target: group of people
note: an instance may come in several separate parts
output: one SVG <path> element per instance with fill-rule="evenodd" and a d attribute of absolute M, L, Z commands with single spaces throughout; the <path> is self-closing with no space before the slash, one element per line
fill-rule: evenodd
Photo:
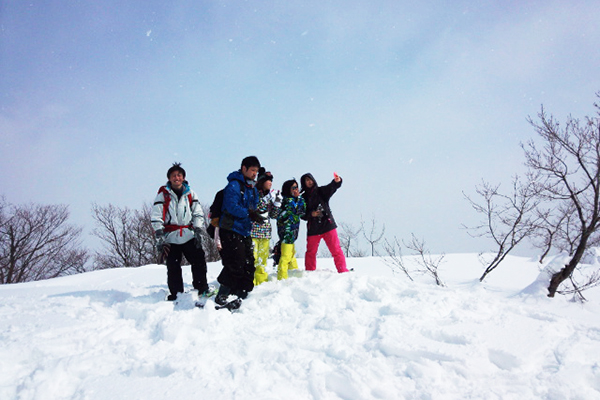
<path fill-rule="evenodd" d="M 316 268 L 316 257 L 320 241 L 324 240 L 333 257 L 338 273 L 348 272 L 345 259 L 337 233 L 337 227 L 329 206 L 330 197 L 341 187 L 342 179 L 336 173 L 331 183 L 320 187 L 311 173 L 301 176 L 300 184 L 294 179 L 285 181 L 280 191 L 272 189 L 274 175 L 261 166 L 257 157 L 250 156 L 243 159 L 239 170 L 234 171 L 227 177 L 228 183 L 221 195 L 223 200 L 212 204 L 218 210 L 211 210 L 211 225 L 214 230 L 211 234 L 218 246 L 222 260 L 223 268 L 217 279 L 220 285 L 215 300 L 220 305 L 227 303 L 230 295 L 244 300 L 254 287 L 268 280 L 267 263 L 270 254 L 271 218 L 276 220 L 280 246 L 280 255 L 277 267 L 277 279 L 287 279 L 289 270 L 298 269 L 295 246 L 302 220 L 307 221 L 307 248 L 305 258 L 305 269 L 313 272 Z M 159 189 L 152 209 L 151 220 L 156 240 L 156 248 L 160 262 L 166 261 L 169 293 L 167 300 L 174 301 L 184 290 L 181 265 L 183 255 L 191 263 L 192 284 L 200 296 L 210 296 L 215 292 L 207 283 L 207 268 L 202 243 L 204 224 L 203 212 L 196 193 L 190 187 L 186 179 L 186 173 L 179 163 L 174 163 L 167 171 L 168 182 Z"/>

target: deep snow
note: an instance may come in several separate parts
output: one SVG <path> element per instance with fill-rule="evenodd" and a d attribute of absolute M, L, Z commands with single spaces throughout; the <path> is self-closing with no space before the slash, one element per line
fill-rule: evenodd
<path fill-rule="evenodd" d="M 186 293 L 177 305 L 166 301 L 166 268 L 155 264 L 138 268 L 106 270 L 44 281 L 0 286 L 0 399 L 377 399 L 600 399 L 600 288 L 585 292 L 589 301 L 583 305 L 561 295 L 551 300 L 545 296 L 546 275 L 532 259 L 510 256 L 483 284 L 477 281 L 483 270 L 476 254 L 446 255 L 440 273 L 446 287 L 436 286 L 431 278 L 420 275 L 415 283 L 395 272 L 379 258 L 348 259 L 355 272 L 336 274 L 331 259 L 319 259 L 317 272 L 299 272 L 285 282 L 270 281 L 256 288 L 237 313 L 214 309 L 212 302 L 203 310 L 193 307 L 195 293 Z M 218 262 L 209 264 L 209 280 L 214 282 L 221 268 Z M 190 272 L 187 266 L 184 276 L 189 289 Z"/>

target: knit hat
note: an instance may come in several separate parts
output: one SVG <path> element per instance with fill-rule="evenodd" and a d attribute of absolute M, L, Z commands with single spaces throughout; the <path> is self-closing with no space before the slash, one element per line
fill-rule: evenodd
<path fill-rule="evenodd" d="M 167 172 L 167 178 L 169 179 L 171 174 L 176 171 L 180 172 L 183 176 L 184 178 L 186 177 L 186 173 L 184 169 L 181 167 L 181 163 L 175 162 L 169 169 Z"/>
<path fill-rule="evenodd" d="M 264 167 L 260 167 L 258 174 L 257 182 L 264 182 L 270 180 L 272 181 L 273 180 L 273 176 L 271 172 L 270 171 L 266 171 Z"/>
<path fill-rule="evenodd" d="M 270 171 L 266 171 L 264 167 L 260 167 L 258 172 L 258 176 L 256 186 L 259 190 L 262 190 L 263 186 L 266 181 L 273 181 L 273 176 L 271 172 Z"/>

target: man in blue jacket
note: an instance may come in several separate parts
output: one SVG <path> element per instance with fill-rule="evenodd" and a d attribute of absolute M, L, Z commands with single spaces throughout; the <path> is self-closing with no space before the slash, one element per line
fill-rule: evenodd
<path fill-rule="evenodd" d="M 234 295 L 243 300 L 254 287 L 253 281 L 255 269 L 251 235 L 252 221 L 260 221 L 262 217 L 257 210 L 259 195 L 255 187 L 255 180 L 261 164 L 256 156 L 250 156 L 243 159 L 240 169 L 228 175 L 228 184 L 224 190 L 222 213 L 219 222 L 222 249 L 221 253 L 223 268 L 217 279 L 220 284 L 220 288 L 215 303 L 222 305 L 226 303 L 229 295 Z"/>

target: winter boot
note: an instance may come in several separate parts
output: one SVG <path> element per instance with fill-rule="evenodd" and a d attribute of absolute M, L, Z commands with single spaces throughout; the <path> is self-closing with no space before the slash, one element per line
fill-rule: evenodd
<path fill-rule="evenodd" d="M 166 300 L 169 301 L 175 301 L 177 298 L 177 294 L 170 294 L 168 295 Z"/>
<path fill-rule="evenodd" d="M 207 285 L 206 289 L 203 290 L 199 289 L 198 290 L 198 297 L 210 297 L 216 294 L 217 292 L 217 290 L 215 286 L 213 285 Z"/>
<path fill-rule="evenodd" d="M 227 286 L 223 285 L 221 285 L 215 299 L 215 303 L 222 305 L 226 303 L 227 299 L 231 292 L 231 288 Z"/>

